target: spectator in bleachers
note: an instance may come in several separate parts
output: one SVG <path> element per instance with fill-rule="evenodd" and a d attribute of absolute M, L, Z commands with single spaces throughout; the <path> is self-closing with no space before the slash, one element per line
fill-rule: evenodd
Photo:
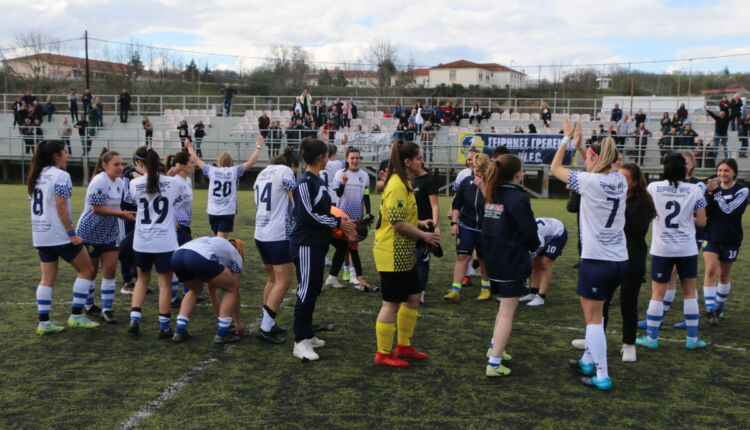
<path fill-rule="evenodd" d="M 85 118 L 88 114 L 88 107 L 93 100 L 94 97 L 88 88 L 87 87 L 81 97 L 82 107 L 82 116 Z"/>
<path fill-rule="evenodd" d="M 682 103 L 678 109 L 675 115 L 679 119 L 681 123 L 685 121 L 686 120 L 688 116 L 688 112 L 686 108 L 684 103 Z"/>
<path fill-rule="evenodd" d="M 635 127 L 637 130 L 640 126 L 640 124 L 645 122 L 647 118 L 646 114 L 644 113 L 642 108 L 639 108 L 634 118 L 635 120 Z"/>
<path fill-rule="evenodd" d="M 469 124 L 472 124 L 473 121 L 476 120 L 478 125 L 479 124 L 480 124 L 483 117 L 481 108 L 479 108 L 478 104 L 474 104 L 474 105 L 470 112 L 469 113 Z"/>
<path fill-rule="evenodd" d="M 315 128 L 319 128 L 327 121 L 326 108 L 324 102 L 318 101 L 315 104 L 313 115 L 313 119 L 315 124 Z"/>
<path fill-rule="evenodd" d="M 306 128 L 311 130 L 316 128 L 314 123 L 309 113 L 305 113 L 305 115 L 303 119 L 303 122 Z"/>
<path fill-rule="evenodd" d="M 225 116 L 228 117 L 230 116 L 232 102 L 233 96 L 237 94 L 237 90 L 231 87 L 230 83 L 225 83 L 225 87 L 221 89 L 221 94 L 223 98 L 223 103 L 225 111 Z"/>
<path fill-rule="evenodd" d="M 69 111 L 71 115 L 71 121 L 76 122 L 78 121 L 78 108 L 77 97 L 75 89 L 70 89 L 68 97 L 68 105 Z"/>
<path fill-rule="evenodd" d="M 308 114 L 311 112 L 312 102 L 312 97 L 308 89 L 304 89 L 302 93 L 299 98 L 301 100 L 304 114 Z"/>
<path fill-rule="evenodd" d="M 697 167 L 713 167 L 714 163 L 713 159 L 707 159 L 707 152 L 705 151 L 703 139 L 697 138 L 695 141 L 695 145 L 693 149 L 695 157 L 697 161 L 696 163 Z"/>
<path fill-rule="evenodd" d="M 66 144 L 67 148 L 69 154 L 72 154 L 70 141 L 72 134 L 72 128 L 69 122 L 67 117 L 64 117 L 62 122 L 58 130 L 58 137 Z"/>
<path fill-rule="evenodd" d="M 264 139 L 268 139 L 269 130 L 270 124 L 270 120 L 268 117 L 266 112 L 263 112 L 261 116 L 258 119 L 258 127 L 261 135 Z"/>
<path fill-rule="evenodd" d="M 92 135 L 88 134 L 89 128 L 89 124 L 84 115 L 81 115 L 79 121 L 73 126 L 78 129 L 78 131 L 82 146 L 83 150 L 83 155 L 87 155 L 90 150 L 91 146 L 91 136 Z"/>
<path fill-rule="evenodd" d="M 24 105 L 20 97 L 17 97 L 12 105 L 13 117 L 14 118 L 13 125 L 14 128 L 17 124 L 20 127 L 24 122 L 24 118 L 21 118 L 20 113 L 21 110 Z"/>
<path fill-rule="evenodd" d="M 674 114 L 671 121 L 671 126 L 677 128 L 678 132 L 682 130 L 683 124 L 685 120 L 679 117 L 680 116 L 676 113 Z"/>
<path fill-rule="evenodd" d="M 607 136 L 608 134 L 607 130 L 605 130 L 603 124 L 599 124 L 598 129 L 597 136 L 598 134 L 596 141 L 600 141 L 604 139 L 603 138 Z"/>
<path fill-rule="evenodd" d="M 103 128 L 104 126 L 103 118 L 104 116 L 104 106 L 100 98 L 96 96 L 95 100 L 97 105 L 97 126 Z"/>
<path fill-rule="evenodd" d="M 379 125 L 377 124 L 373 124 L 371 129 L 371 133 L 381 133 L 381 129 Z"/>
<path fill-rule="evenodd" d="M 321 129 L 321 135 L 322 139 L 326 142 L 330 142 L 334 141 L 337 128 L 333 121 L 329 118 L 325 124 Z"/>
<path fill-rule="evenodd" d="M 437 105 L 432 110 L 430 114 L 427 119 L 427 121 L 431 122 L 435 128 L 439 130 L 441 124 L 443 119 L 442 118 L 443 112 L 441 107 Z"/>
<path fill-rule="evenodd" d="M 405 131 L 405 127 L 403 123 L 399 122 L 396 128 L 393 133 L 392 137 L 393 139 L 397 139 L 406 140 Z"/>
<path fill-rule="evenodd" d="M 142 127 L 144 131 L 145 135 L 145 145 L 150 148 L 153 146 L 153 135 L 154 127 L 150 120 L 147 116 L 144 116 L 142 122 Z"/>
<path fill-rule="evenodd" d="M 446 102 L 445 105 L 442 110 L 442 119 L 443 123 L 447 125 L 453 120 L 454 116 L 454 110 L 450 102 Z"/>
<path fill-rule="evenodd" d="M 350 129 L 352 117 L 352 103 L 349 99 L 342 107 L 341 117 L 342 127 L 344 126 Z"/>
<path fill-rule="evenodd" d="M 399 118 L 402 116 L 403 110 L 400 103 L 397 103 L 392 115 L 395 118 Z"/>
<path fill-rule="evenodd" d="M 196 152 L 199 157 L 202 157 L 202 152 L 200 148 L 202 141 L 205 137 L 206 133 L 205 132 L 205 126 L 202 120 L 200 120 L 194 125 L 193 130 L 194 128 L 195 148 Z"/>
<path fill-rule="evenodd" d="M 25 117 L 23 126 L 19 126 L 19 133 L 23 138 L 24 146 L 26 154 L 30 154 L 34 152 L 34 132 L 33 125 L 31 122 L 31 118 Z"/>
<path fill-rule="evenodd" d="M 269 129 L 269 138 L 270 158 L 276 157 L 280 151 L 283 137 L 283 133 L 280 126 L 280 121 L 271 121 Z"/>
<path fill-rule="evenodd" d="M 662 164 L 665 157 L 668 153 L 672 151 L 673 145 L 673 139 L 677 134 L 677 130 L 673 127 L 665 132 L 662 132 L 662 136 L 658 142 L 658 146 L 660 150 L 660 165 Z"/>
<path fill-rule="evenodd" d="M 629 130 L 630 126 L 629 121 L 629 116 L 625 115 L 622 119 L 618 120 L 616 124 L 617 130 L 618 140 L 618 144 L 620 151 L 624 148 L 626 141 L 626 136 L 630 135 Z"/>
<path fill-rule="evenodd" d="M 300 98 L 298 97 L 297 97 L 292 109 L 294 116 L 302 117 L 303 113 L 304 115 L 304 110 L 303 105 Z"/>
<path fill-rule="evenodd" d="M 549 127 L 549 122 L 551 121 L 552 115 L 548 105 L 546 102 L 543 102 L 541 106 L 540 119 L 542 120 L 545 127 Z"/>
<path fill-rule="evenodd" d="M 664 134 L 669 133 L 672 127 L 672 122 L 669 116 L 668 112 L 664 112 L 663 115 L 662 119 L 660 121 L 660 130 L 662 134 Z"/>
<path fill-rule="evenodd" d="M 44 116 L 44 112 L 42 106 L 40 105 L 38 100 L 34 100 L 29 113 L 32 118 L 33 121 L 39 120 L 40 124 L 43 123 Z"/>
<path fill-rule="evenodd" d="M 99 118 L 98 109 L 98 105 L 95 97 L 91 102 L 88 107 L 87 116 L 89 127 L 94 127 L 94 128 L 98 126 L 98 116 Z"/>
<path fill-rule="evenodd" d="M 741 147 L 739 157 L 742 158 L 747 158 L 748 142 L 748 136 L 750 136 L 750 115 L 746 110 L 744 114 L 739 123 L 739 129 L 738 134 L 740 138 Z"/>
<path fill-rule="evenodd" d="M 409 121 L 409 116 L 407 112 L 402 110 L 401 115 L 399 118 L 399 122 L 405 126 L 405 127 L 408 125 Z"/>
<path fill-rule="evenodd" d="M 635 164 L 642 165 L 646 162 L 645 157 L 648 139 L 648 138 L 652 136 L 651 132 L 645 128 L 645 122 L 640 122 L 638 129 L 632 134 L 635 136 L 636 153 Z"/>
<path fill-rule="evenodd" d="M 735 94 L 734 98 L 729 102 L 730 115 L 731 127 L 732 131 L 736 131 L 736 126 L 740 123 L 743 103 L 739 95 Z"/>
<path fill-rule="evenodd" d="M 454 110 L 454 115 L 455 125 L 458 126 L 460 125 L 460 121 L 464 118 L 464 113 L 463 108 L 460 102 L 457 102 L 456 106 Z"/>
<path fill-rule="evenodd" d="M 420 135 L 424 159 L 426 161 L 433 162 L 433 150 L 432 148 L 433 142 L 436 136 L 436 129 L 434 125 L 430 120 L 424 123 L 424 127 Z"/>
<path fill-rule="evenodd" d="M 32 93 L 27 91 L 22 97 L 22 101 L 28 106 L 32 106 L 35 101 L 37 101 L 37 99 Z"/>
<path fill-rule="evenodd" d="M 415 125 L 412 121 L 409 121 L 408 125 L 409 126 L 405 128 L 404 132 L 405 140 L 415 142 L 418 134 L 417 129 Z"/>
<path fill-rule="evenodd" d="M 180 139 L 182 150 L 185 151 L 185 142 L 186 140 L 189 136 L 189 127 L 186 121 L 187 120 L 182 120 L 177 127 L 179 139 Z"/>
<path fill-rule="evenodd" d="M 46 102 L 44 106 L 44 113 L 47 117 L 47 121 L 50 122 L 52 121 L 52 116 L 56 110 L 55 106 L 51 101 L 50 97 L 46 97 Z"/>
<path fill-rule="evenodd" d="M 421 133 L 421 131 L 424 125 L 424 118 L 422 115 L 422 108 L 420 103 L 412 112 L 412 116 L 408 119 L 413 124 L 416 129 L 417 134 Z"/>
<path fill-rule="evenodd" d="M 481 133 L 482 131 L 481 127 L 478 123 L 477 125 L 475 125 L 474 129 L 474 133 Z"/>
<path fill-rule="evenodd" d="M 363 129 L 361 124 L 358 124 L 355 128 L 355 132 L 363 132 Z"/>
<path fill-rule="evenodd" d="M 332 123 L 335 127 L 336 130 L 340 129 L 343 125 L 343 118 L 340 110 L 337 104 L 333 104 L 331 108 L 328 118 Z"/>
<path fill-rule="evenodd" d="M 615 105 L 611 112 L 610 121 L 617 123 L 618 122 L 622 119 L 623 113 L 622 115 L 622 110 L 620 109 L 618 104 L 615 104 Z"/>
<path fill-rule="evenodd" d="M 714 138 L 715 155 L 718 154 L 719 145 L 724 146 L 724 158 L 729 158 L 727 144 L 728 136 L 727 138 L 729 121 L 728 112 L 722 109 L 718 115 L 709 110 L 704 105 L 704 110 L 713 118 L 715 122 Z M 726 97 L 722 98 L 726 100 Z"/>
<path fill-rule="evenodd" d="M 729 102 L 727 96 L 722 96 L 721 102 L 719 104 L 719 110 L 725 112 L 725 114 L 728 118 L 730 115 L 730 107 Z"/>
<path fill-rule="evenodd" d="M 614 138 L 615 139 L 617 139 L 617 131 L 612 123 L 611 122 L 608 126 L 608 131 L 607 129 L 606 135 L 607 135 Z"/>
<path fill-rule="evenodd" d="M 515 128 L 514 133 L 517 134 L 524 134 L 524 132 L 523 128 L 519 125 L 518 124 Z"/>
<path fill-rule="evenodd" d="M 118 97 L 118 100 L 120 112 L 120 123 L 127 123 L 128 117 L 128 113 L 131 108 L 131 96 L 127 89 L 128 88 L 123 88 L 121 92 Z"/>
<path fill-rule="evenodd" d="M 333 104 L 337 107 L 336 108 L 340 113 L 342 109 L 344 104 L 340 99 L 338 96 Z"/>
<path fill-rule="evenodd" d="M 358 108 L 354 102 L 354 101 L 350 99 L 351 109 L 352 119 L 357 119 L 358 117 Z"/>
<path fill-rule="evenodd" d="M 529 123 L 531 124 L 528 124 L 528 134 L 537 134 L 537 130 L 534 124 L 533 123 Z"/>
<path fill-rule="evenodd" d="M 672 127 L 675 131 L 675 135 L 679 135 L 680 137 L 677 142 L 678 148 L 676 149 L 688 149 L 694 147 L 694 141 L 698 134 L 695 130 L 693 130 L 690 122 L 687 122 L 681 130 L 676 130 L 676 128 Z"/>

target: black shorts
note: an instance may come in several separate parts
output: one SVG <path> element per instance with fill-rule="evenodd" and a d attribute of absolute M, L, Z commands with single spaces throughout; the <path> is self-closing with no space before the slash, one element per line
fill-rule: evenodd
<path fill-rule="evenodd" d="M 37 247 L 37 249 L 41 262 L 53 262 L 58 261 L 58 258 L 62 258 L 69 263 L 75 259 L 83 246 L 82 244 L 74 245 L 71 243 L 62 245 L 52 246 Z"/>
<path fill-rule="evenodd" d="M 510 298 L 521 297 L 529 294 L 530 289 L 526 283 L 526 280 L 508 281 L 501 281 L 491 280 L 491 292 L 495 291 L 499 294 L 501 298 Z"/>
<path fill-rule="evenodd" d="M 384 301 L 395 303 L 399 303 L 406 302 L 409 296 L 413 294 L 417 294 L 421 292 L 418 274 L 415 266 L 408 271 L 398 272 L 380 272 L 381 278 L 381 287 L 382 297 Z"/>

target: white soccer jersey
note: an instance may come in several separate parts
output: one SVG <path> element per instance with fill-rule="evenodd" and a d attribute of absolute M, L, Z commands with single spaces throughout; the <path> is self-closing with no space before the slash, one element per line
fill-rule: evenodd
<path fill-rule="evenodd" d="M 538 231 L 538 235 L 544 238 L 546 243 L 550 238 L 558 237 L 562 235 L 565 229 L 564 224 L 560 220 L 552 218 L 536 218 L 537 227 Z"/>
<path fill-rule="evenodd" d="M 190 227 L 192 215 L 193 195 L 192 183 L 190 178 L 177 175 L 173 178 L 183 182 L 184 187 L 180 202 L 175 205 L 175 219 L 180 226 Z"/>
<path fill-rule="evenodd" d="M 361 169 L 356 172 L 349 170 L 341 170 L 335 174 L 333 189 L 336 190 L 341 185 L 343 175 L 346 174 L 348 179 L 344 189 L 344 193 L 340 196 L 336 205 L 354 221 L 364 218 L 363 197 L 366 193 L 369 194 L 369 190 L 370 182 L 368 173 Z"/>
<path fill-rule="evenodd" d="M 338 196 L 337 196 L 333 187 L 334 179 L 337 173 L 345 168 L 345 162 L 342 160 L 329 160 L 326 165 L 325 169 L 320 171 L 319 175 L 324 181 L 328 190 L 332 200 L 332 204 L 336 205 L 338 201 Z"/>
<path fill-rule="evenodd" d="M 616 262 L 629 260 L 624 232 L 627 185 L 625 177 L 617 171 L 606 174 L 571 171 L 568 178 L 568 183 L 573 191 L 581 194 L 580 221 L 580 230 L 582 245 L 581 258 Z"/>
<path fill-rule="evenodd" d="M 697 255 L 698 251 L 694 245 L 696 241 L 696 231 L 694 214 L 708 205 L 699 186 L 684 182 L 679 182 L 676 188 L 666 180 L 650 183 L 646 189 L 652 197 L 657 212 L 657 216 L 653 223 L 650 253 L 655 256 L 666 257 L 685 257 Z"/>
<path fill-rule="evenodd" d="M 243 263 L 242 258 L 238 251 L 232 246 L 230 242 L 223 238 L 216 236 L 205 236 L 190 241 L 182 245 L 179 249 L 184 249 L 191 250 L 199 254 L 209 260 L 221 264 L 234 273 L 241 273 Z"/>
<path fill-rule="evenodd" d="M 462 181 L 467 177 L 473 174 L 473 170 L 469 168 L 465 168 L 459 172 L 456 177 L 455 181 L 453 185 L 453 191 L 457 191 Z"/>
<path fill-rule="evenodd" d="M 112 180 L 104 171 L 93 177 L 87 189 L 84 210 L 79 219 L 77 227 L 77 235 L 83 239 L 86 244 L 105 244 L 115 242 L 119 239 L 119 227 L 118 218 L 111 216 L 102 216 L 94 213 L 91 205 L 101 205 L 113 210 L 119 210 L 125 189 L 123 180 L 119 177 Z"/>
<path fill-rule="evenodd" d="M 148 174 L 130 181 L 130 193 L 138 208 L 133 243 L 133 250 L 144 253 L 160 253 L 173 251 L 178 248 L 175 219 L 175 213 L 174 204 L 180 202 L 184 191 L 184 182 L 173 177 L 159 175 L 159 184 L 160 192 L 155 194 L 148 194 L 146 189 Z"/>
<path fill-rule="evenodd" d="M 68 199 L 67 206 L 69 220 L 72 226 L 73 219 L 70 199 L 72 192 L 72 185 L 70 176 L 66 171 L 50 166 L 43 169 L 36 183 L 33 195 L 29 196 L 31 205 L 31 218 L 33 246 L 40 247 L 64 245 L 70 243 L 70 239 L 64 226 L 58 215 L 57 209 L 56 196 L 60 196 Z"/>
<path fill-rule="evenodd" d="M 267 242 L 287 240 L 286 228 L 288 215 L 291 204 L 287 191 L 293 190 L 296 184 L 293 172 L 290 168 L 284 165 L 270 165 L 260 172 L 257 177 L 253 188 L 255 195 L 255 202 L 257 207 L 254 238 L 260 241 Z"/>
<path fill-rule="evenodd" d="M 242 165 L 231 167 L 218 168 L 205 164 L 203 168 L 203 173 L 209 180 L 209 190 L 207 208 L 206 212 L 210 215 L 233 215 L 237 213 L 237 192 L 238 179 L 244 174 L 244 169 Z"/>

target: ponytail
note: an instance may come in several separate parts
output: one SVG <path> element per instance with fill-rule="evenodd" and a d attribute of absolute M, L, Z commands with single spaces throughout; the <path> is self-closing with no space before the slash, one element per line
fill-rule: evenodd
<path fill-rule="evenodd" d="M 39 143 L 36 148 L 31 162 L 31 166 L 27 178 L 27 189 L 28 195 L 32 195 L 35 190 L 36 183 L 42 171 L 46 167 L 56 165 L 54 156 L 57 154 L 61 156 L 66 147 L 64 142 L 59 140 L 50 140 Z"/>
<path fill-rule="evenodd" d="M 270 160 L 269 164 L 274 165 L 284 165 L 291 168 L 292 166 L 299 165 L 299 161 L 296 155 L 294 146 L 288 145 L 282 153 Z"/>
<path fill-rule="evenodd" d="M 224 152 L 218 157 L 217 162 L 218 167 L 222 168 L 225 167 L 232 167 L 233 163 L 233 159 L 230 153 L 228 152 Z"/>
<path fill-rule="evenodd" d="M 149 148 L 146 146 L 142 146 L 138 148 L 137 148 L 135 152 L 133 154 L 133 165 L 136 166 L 139 161 L 145 164 L 146 160 L 147 152 Z"/>
<path fill-rule="evenodd" d="M 611 165 L 616 162 L 619 156 L 614 139 L 607 137 L 600 142 L 595 142 L 590 146 L 590 150 L 599 157 L 592 169 L 592 173 L 600 173 L 611 168 Z"/>
<path fill-rule="evenodd" d="M 113 157 L 121 155 L 115 151 L 110 151 L 106 148 L 102 147 L 100 155 L 97 161 L 95 169 L 93 174 L 96 175 L 104 171 L 103 164 L 108 163 Z"/>
<path fill-rule="evenodd" d="M 420 148 L 418 145 L 413 142 L 399 139 L 392 140 L 388 170 L 388 175 L 385 181 L 386 185 L 393 174 L 398 175 L 401 180 L 405 185 L 408 192 L 413 192 L 408 177 L 404 160 L 413 158 L 418 156 Z"/>
<path fill-rule="evenodd" d="M 155 194 L 160 193 L 159 180 L 159 175 L 160 161 L 158 153 L 152 149 L 147 150 L 145 165 L 146 163 L 147 185 L 146 189 L 148 194 Z"/>
<path fill-rule="evenodd" d="M 502 154 L 496 161 L 492 162 L 484 179 L 484 191 L 485 198 L 488 202 L 493 200 L 494 190 L 503 184 L 510 183 L 517 173 L 521 171 L 522 165 L 521 159 L 517 155 L 511 154 Z"/>

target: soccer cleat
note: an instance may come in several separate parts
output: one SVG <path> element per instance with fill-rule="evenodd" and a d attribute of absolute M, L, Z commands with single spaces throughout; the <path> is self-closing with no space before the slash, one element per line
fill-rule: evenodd
<path fill-rule="evenodd" d="M 86 316 L 82 315 L 73 316 L 71 315 L 68 320 L 67 323 L 69 327 L 74 328 L 78 327 L 83 328 L 94 328 L 99 327 L 99 323 L 89 320 Z"/>
<path fill-rule="evenodd" d="M 266 332 L 259 328 L 255 336 L 260 340 L 273 344 L 282 344 L 286 342 L 285 339 L 278 336 L 272 332 Z"/>
<path fill-rule="evenodd" d="M 135 284 L 132 282 L 127 282 L 122 286 L 121 290 L 121 294 L 132 295 L 133 293 L 134 288 Z"/>
<path fill-rule="evenodd" d="M 536 294 L 534 293 L 530 293 L 525 296 L 521 297 L 519 300 L 519 302 L 525 302 L 533 300 L 536 296 Z"/>
<path fill-rule="evenodd" d="M 223 336 L 217 335 L 214 338 L 214 343 L 217 344 L 230 344 L 240 342 L 243 338 L 232 333 L 227 334 Z"/>
<path fill-rule="evenodd" d="M 396 345 L 395 356 L 402 359 L 424 360 L 430 356 L 428 354 L 420 352 L 412 345 L 408 346 Z"/>
<path fill-rule="evenodd" d="M 497 368 L 487 364 L 485 374 L 488 377 L 493 377 L 506 376 L 510 374 L 511 370 L 501 364 Z"/>
<path fill-rule="evenodd" d="M 487 300 L 491 298 L 491 294 L 489 289 L 483 288 L 482 288 L 479 295 L 476 299 L 476 300 L 480 301 Z"/>
<path fill-rule="evenodd" d="M 537 294 L 535 298 L 529 302 L 528 301 L 527 306 L 531 306 L 533 307 L 540 306 L 545 304 L 545 299 L 540 296 Z"/>
<path fill-rule="evenodd" d="M 101 311 L 99 319 L 100 318 L 101 321 L 111 324 L 115 324 L 117 322 L 116 321 L 111 310 Z"/>
<path fill-rule="evenodd" d="M 329 275 L 329 276 L 325 282 L 325 286 L 328 286 L 334 288 L 340 289 L 346 287 L 342 284 L 341 284 L 337 278 Z"/>
<path fill-rule="evenodd" d="M 622 361 L 625 362 L 636 362 L 636 350 L 635 345 L 629 344 L 623 344 L 621 349 Z"/>
<path fill-rule="evenodd" d="M 612 386 L 611 378 L 609 377 L 604 378 L 600 381 L 596 376 L 590 378 L 586 377 L 581 378 L 581 381 L 586 385 L 600 390 L 605 391 L 611 390 Z"/>
<path fill-rule="evenodd" d="M 350 273 L 349 271 L 345 269 L 342 274 L 342 280 L 347 281 L 350 279 Z"/>
<path fill-rule="evenodd" d="M 185 341 L 189 340 L 193 338 L 192 334 L 186 331 L 183 333 L 175 332 L 172 337 L 171 340 L 176 343 Z"/>
<path fill-rule="evenodd" d="M 310 344 L 312 347 L 313 348 L 317 348 L 324 347 L 326 343 L 325 342 L 325 341 L 316 337 L 314 337 L 310 339 Z"/>
<path fill-rule="evenodd" d="M 90 308 L 86 309 L 86 314 L 91 315 L 97 315 L 101 314 L 102 310 L 101 308 L 94 304 Z"/>
<path fill-rule="evenodd" d="M 407 367 L 410 365 L 409 362 L 402 360 L 391 353 L 387 354 L 384 354 L 379 351 L 375 355 L 374 361 L 375 365 L 381 366 L 398 367 Z"/>
<path fill-rule="evenodd" d="M 575 339 L 571 341 L 571 344 L 574 348 L 583 350 L 584 348 L 585 350 L 585 339 Z"/>
<path fill-rule="evenodd" d="M 139 333 L 140 321 L 136 320 L 131 320 L 127 332 L 137 336 Z"/>
<path fill-rule="evenodd" d="M 472 282 L 470 277 L 464 277 L 461 282 L 462 287 L 464 287 L 471 286 Z"/>
<path fill-rule="evenodd" d="M 636 345 L 644 346 L 645 347 L 653 350 L 658 349 L 658 339 L 650 339 L 646 336 L 642 336 L 642 337 L 636 339 Z"/>
<path fill-rule="evenodd" d="M 690 339 L 689 338 L 686 342 L 686 349 L 691 350 L 693 350 L 707 347 L 707 343 L 704 341 L 699 339 L 694 341 Z"/>
<path fill-rule="evenodd" d="M 715 309 L 714 308 L 713 312 L 717 321 L 717 322 L 724 319 L 723 309 L 719 308 Z"/>
<path fill-rule="evenodd" d="M 569 364 L 571 368 L 584 375 L 589 376 L 594 375 L 596 370 L 593 362 L 587 364 L 583 363 L 580 359 L 576 360 L 577 359 L 570 359 Z"/>
<path fill-rule="evenodd" d="M 174 334 L 174 332 L 170 329 L 166 330 L 162 330 L 160 329 L 158 334 L 158 338 L 161 339 L 172 338 Z"/>
<path fill-rule="evenodd" d="M 718 325 L 718 321 L 717 314 L 713 311 L 710 311 L 706 312 L 706 317 L 709 324 L 709 325 L 714 326 Z"/>
<path fill-rule="evenodd" d="M 460 299 L 460 294 L 457 290 L 452 289 L 443 297 L 447 302 L 459 303 Z"/>
<path fill-rule="evenodd" d="M 639 322 L 638 320 L 637 327 L 638 329 L 642 329 L 644 330 L 648 328 L 647 321 L 648 320 L 640 320 Z"/>
<path fill-rule="evenodd" d="M 270 333 L 275 334 L 283 334 L 287 332 L 287 329 L 277 324 L 276 324 L 271 328 Z"/>
<path fill-rule="evenodd" d="M 503 351 L 502 354 L 502 360 L 505 361 L 510 361 L 512 358 L 512 356 L 505 351 Z M 492 354 L 492 348 L 488 348 L 486 355 L 486 358 L 490 358 Z"/>
<path fill-rule="evenodd" d="M 682 320 L 681 322 L 673 325 L 674 328 L 681 329 L 687 329 L 686 320 Z"/>
<path fill-rule="evenodd" d="M 299 342 L 295 342 L 293 350 L 293 356 L 302 360 L 301 362 L 314 361 L 319 359 L 319 355 L 315 352 L 311 343 L 311 339 L 306 339 Z"/>
<path fill-rule="evenodd" d="M 48 324 L 44 324 L 40 323 L 36 330 L 37 334 L 41 336 L 49 334 L 52 334 L 64 331 L 64 326 L 58 326 L 50 321 Z"/>

